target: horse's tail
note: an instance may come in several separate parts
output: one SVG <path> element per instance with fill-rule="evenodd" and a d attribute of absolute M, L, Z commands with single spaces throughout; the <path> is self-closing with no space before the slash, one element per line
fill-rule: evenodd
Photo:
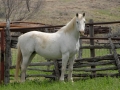
<path fill-rule="evenodd" d="M 22 59 L 22 54 L 19 46 L 18 44 L 18 49 L 17 60 L 16 64 L 15 77 L 16 82 L 18 79 L 19 70 Z"/>

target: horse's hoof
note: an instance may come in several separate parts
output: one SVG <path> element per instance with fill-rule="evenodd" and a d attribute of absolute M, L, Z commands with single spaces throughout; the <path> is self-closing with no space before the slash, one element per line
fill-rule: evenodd
<path fill-rule="evenodd" d="M 72 80 L 68 82 L 74 83 L 74 81 Z"/>
<path fill-rule="evenodd" d="M 24 80 L 19 81 L 22 83 L 23 83 L 26 81 Z"/>
<path fill-rule="evenodd" d="M 74 82 L 73 79 L 68 79 L 68 82 L 72 82 L 73 83 Z"/>
<path fill-rule="evenodd" d="M 73 80 L 71 81 L 72 85 L 74 85 L 74 81 Z"/>
<path fill-rule="evenodd" d="M 58 82 L 66 84 L 64 80 L 61 80 Z"/>
<path fill-rule="evenodd" d="M 71 80 L 68 82 L 72 85 L 74 85 L 74 81 L 72 80 Z"/>

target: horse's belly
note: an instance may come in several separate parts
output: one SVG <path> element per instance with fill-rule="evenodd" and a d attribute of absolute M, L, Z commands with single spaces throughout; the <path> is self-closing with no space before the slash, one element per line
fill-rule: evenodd
<path fill-rule="evenodd" d="M 39 49 L 41 50 L 37 51 L 38 54 L 46 58 L 51 59 L 57 59 L 62 57 L 62 55 L 60 51 L 61 50 L 55 49 Z"/>

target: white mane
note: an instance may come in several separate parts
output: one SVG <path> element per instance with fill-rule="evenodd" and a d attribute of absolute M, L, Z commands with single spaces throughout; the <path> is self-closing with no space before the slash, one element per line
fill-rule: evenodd
<path fill-rule="evenodd" d="M 74 18 L 63 27 L 59 30 L 58 31 L 58 32 L 62 31 L 67 32 L 71 32 L 69 31 L 74 30 L 75 22 L 77 17 L 75 16 Z M 79 14 L 78 18 L 81 19 L 82 18 L 82 14 Z"/>

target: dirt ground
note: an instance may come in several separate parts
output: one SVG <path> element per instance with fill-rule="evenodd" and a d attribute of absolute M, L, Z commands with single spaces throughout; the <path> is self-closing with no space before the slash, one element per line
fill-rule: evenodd
<path fill-rule="evenodd" d="M 86 19 L 88 23 L 89 19 L 95 19 L 93 20 L 97 22 L 106 21 L 116 21 L 120 20 L 120 0 L 46 0 L 46 1 L 43 8 L 34 18 L 28 20 L 30 21 L 39 22 L 49 24 L 56 25 L 65 24 L 69 21 L 70 21 L 71 17 L 72 19 L 73 17 L 76 13 L 81 13 L 85 12 L 86 14 Z"/>
<path fill-rule="evenodd" d="M 120 21 L 120 0 L 44 0 L 45 2 L 40 6 L 43 6 L 39 9 L 38 13 L 34 13 L 33 18 L 26 19 L 24 18 L 24 21 L 40 22 L 41 23 L 55 25 L 61 25 L 65 24 L 71 20 L 76 14 L 77 13 L 81 13 L 85 12 L 86 14 L 86 22 L 90 21 L 89 20 L 89 19 L 93 19 L 95 22 L 112 21 Z M 18 11 L 16 11 L 16 13 L 10 16 L 11 21 L 21 20 L 19 19 L 23 18 L 21 15 L 25 16 L 24 15 L 24 11 L 23 14 Z M 3 18 L 4 16 L 3 9 L 1 9 L 5 7 L 1 7 L 0 12 L 0 22 L 2 22 L 6 20 L 7 19 Z M 36 5 L 36 2 L 40 1 L 38 0 L 29 0 L 32 2 L 29 4 L 32 8 L 35 7 L 31 5 Z M 30 13 L 27 11 L 25 15 L 27 15 Z M 26 6 L 23 7 L 26 8 Z"/>

